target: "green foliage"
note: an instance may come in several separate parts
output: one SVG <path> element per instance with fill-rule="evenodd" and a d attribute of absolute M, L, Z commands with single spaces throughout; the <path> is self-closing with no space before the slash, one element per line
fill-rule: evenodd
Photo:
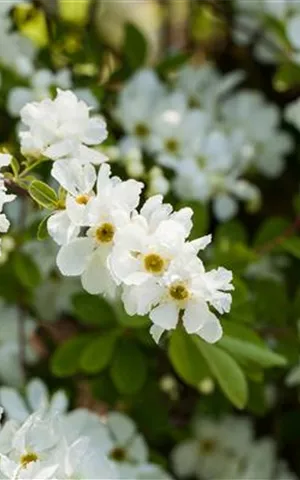
<path fill-rule="evenodd" d="M 177 329 L 172 335 L 170 340 L 168 354 L 173 367 L 176 372 L 183 381 L 188 384 L 197 388 L 202 380 L 211 374 L 202 355 L 190 336 L 182 329 Z"/>
<path fill-rule="evenodd" d="M 54 375 L 58 377 L 66 377 L 74 375 L 79 370 L 80 362 L 81 355 L 84 349 L 89 343 L 91 339 L 91 335 L 80 335 L 76 336 L 65 342 L 56 349 L 51 359 L 51 370 Z"/>
<path fill-rule="evenodd" d="M 298 259 L 300 259 L 300 238 L 298 237 L 289 237 L 291 238 L 286 238 L 281 244 L 281 245 L 284 250 L 292 255 Z"/>
<path fill-rule="evenodd" d="M 49 209 L 53 209 L 57 207 L 58 202 L 58 198 L 55 191 L 45 183 L 41 181 L 37 180 L 33 180 L 30 185 L 28 190 L 31 197 L 42 207 Z"/>
<path fill-rule="evenodd" d="M 140 348 L 136 344 L 129 340 L 125 339 L 119 344 L 111 364 L 110 373 L 111 373 L 111 377 L 115 386 L 120 393 L 126 395 L 133 395 L 138 393 L 145 383 L 147 375 L 147 361 L 146 357 Z"/>
<path fill-rule="evenodd" d="M 47 217 L 44 217 L 40 223 L 39 223 L 37 231 L 37 239 L 41 241 L 43 241 L 49 236 L 47 228 L 47 224 L 49 217 L 50 216 L 45 216 Z"/>
<path fill-rule="evenodd" d="M 215 378 L 223 392 L 226 396 L 236 407 L 240 409 L 244 408 L 247 402 L 248 392 L 247 382 L 244 374 L 241 368 L 235 360 L 226 352 L 217 346 L 208 344 L 198 337 L 194 337 L 194 342 L 206 361 L 213 377 Z"/>
<path fill-rule="evenodd" d="M 282 236 L 289 225 L 289 223 L 286 219 L 279 217 L 273 217 L 266 220 L 259 228 L 256 234 L 254 244 L 255 249 L 262 249 L 262 248 L 270 245 L 274 251 L 279 248 L 274 242 L 277 238 Z"/>
<path fill-rule="evenodd" d="M 110 305 L 104 298 L 97 296 L 90 295 L 83 292 L 75 294 L 72 298 L 72 303 L 74 315 L 81 323 L 85 325 L 96 326 L 100 326 L 104 327 L 113 325 L 115 322 L 115 316 L 113 308 Z"/>
<path fill-rule="evenodd" d="M 133 71 L 140 67 L 145 63 L 146 58 L 148 49 L 147 42 L 140 30 L 136 28 L 137 27 L 130 23 L 126 25 L 125 31 L 124 54 L 127 64 Z"/>
<path fill-rule="evenodd" d="M 15 252 L 13 259 L 13 267 L 17 278 L 22 286 L 30 289 L 38 286 L 41 281 L 41 276 L 38 268 L 33 259 L 28 255 L 24 253 L 19 252 Z"/>
<path fill-rule="evenodd" d="M 241 339 L 231 337 L 224 335 L 219 344 L 221 347 L 229 353 L 240 363 L 250 367 L 254 365 L 258 365 L 264 368 L 278 367 L 286 365 L 286 360 L 281 356 L 273 352 L 264 346 L 256 345 L 252 343 L 245 341 Z"/>
<path fill-rule="evenodd" d="M 100 337 L 95 339 L 88 343 L 88 345 L 84 349 L 80 357 L 80 365 L 81 369 L 87 373 L 93 374 L 98 373 L 105 369 L 109 364 L 112 358 L 116 344 L 117 338 L 117 334 L 114 330 L 101 335 Z"/>

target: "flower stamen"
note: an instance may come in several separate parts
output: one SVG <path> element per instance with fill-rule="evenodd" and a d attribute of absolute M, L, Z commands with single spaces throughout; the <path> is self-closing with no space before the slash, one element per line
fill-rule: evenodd
<path fill-rule="evenodd" d="M 38 455 L 33 452 L 27 452 L 29 453 L 23 454 L 20 458 L 20 462 L 23 468 L 26 468 L 28 464 L 33 463 L 31 462 L 36 462 L 38 459 Z"/>
<path fill-rule="evenodd" d="M 115 228 L 113 224 L 106 222 L 97 228 L 95 233 L 97 241 L 100 243 L 109 243 L 113 240 L 115 232 Z"/>
<path fill-rule="evenodd" d="M 165 262 L 163 258 L 159 255 L 154 253 L 153 253 L 146 255 L 144 258 L 144 267 L 147 272 L 154 274 L 159 274 L 163 272 L 165 268 Z"/>
<path fill-rule="evenodd" d="M 187 300 L 189 297 L 189 292 L 186 286 L 183 282 L 175 282 L 177 283 L 173 283 L 169 288 L 169 293 L 170 295 L 174 300 L 181 301 Z"/>
<path fill-rule="evenodd" d="M 81 194 L 77 196 L 76 199 L 75 199 L 78 204 L 82 205 L 86 205 L 89 201 L 90 197 L 86 194 Z"/>

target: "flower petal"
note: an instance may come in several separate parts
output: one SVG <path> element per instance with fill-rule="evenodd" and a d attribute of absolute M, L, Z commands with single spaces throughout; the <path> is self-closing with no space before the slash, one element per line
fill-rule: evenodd
<path fill-rule="evenodd" d="M 178 308 L 174 302 L 167 302 L 158 306 L 151 311 L 150 316 L 151 321 L 155 324 L 167 330 L 175 329 L 178 321 L 179 312 Z"/>
<path fill-rule="evenodd" d="M 61 247 L 57 257 L 57 264 L 59 269 L 63 275 L 70 276 L 74 276 L 81 275 L 84 271 L 86 267 L 89 256 L 92 254 L 94 246 L 92 239 L 86 238 L 79 238 L 74 240 L 68 244 Z"/>

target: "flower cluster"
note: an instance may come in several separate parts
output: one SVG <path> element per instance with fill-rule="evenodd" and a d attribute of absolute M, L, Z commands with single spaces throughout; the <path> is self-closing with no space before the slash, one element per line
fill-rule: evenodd
<path fill-rule="evenodd" d="M 248 45 L 254 43 L 254 54 L 257 59 L 265 63 L 275 63 L 283 59 L 289 58 L 294 63 L 299 64 L 300 60 L 300 9 L 299 2 L 289 1 L 284 1 L 270 2 L 267 0 L 249 2 L 242 0 L 235 0 L 235 6 L 236 12 L 234 30 L 234 41 L 240 45 Z"/>
<path fill-rule="evenodd" d="M 158 164 L 173 171 L 173 189 L 179 198 L 207 202 L 212 200 L 214 213 L 219 220 L 226 220 L 236 215 L 239 201 L 244 201 L 252 211 L 260 204 L 260 190 L 245 177 L 254 170 L 269 177 L 276 177 L 282 172 L 284 165 L 283 157 L 291 148 L 291 140 L 289 136 L 278 129 L 280 118 L 279 110 L 273 105 L 269 105 L 259 93 L 245 90 L 233 95 L 232 90 L 243 78 L 242 72 L 235 72 L 221 77 L 211 65 L 201 67 L 187 66 L 180 70 L 170 89 L 164 86 L 152 70 L 143 70 L 135 74 L 120 92 L 115 111 L 115 117 L 122 126 L 126 134 L 119 144 L 122 156 L 132 163 L 134 159 L 141 159 L 137 152 L 141 150 L 154 158 Z"/>
<path fill-rule="evenodd" d="M 100 143 L 106 138 L 107 134 L 105 122 L 98 116 L 90 117 L 90 110 L 84 101 L 80 100 L 70 91 L 64 91 L 58 90 L 58 94 L 54 101 L 48 98 L 39 102 L 34 102 L 26 104 L 21 112 L 21 118 L 23 125 L 27 128 L 20 132 L 21 144 L 22 153 L 26 156 L 37 158 L 42 156 L 54 160 L 76 157 L 80 163 L 101 163 L 106 160 L 105 156 L 91 147 Z"/>
<path fill-rule="evenodd" d="M 111 412 L 102 417 L 83 409 L 77 409 L 67 413 L 68 401 L 66 394 L 62 391 L 57 391 L 50 400 L 48 390 L 40 379 L 32 379 L 26 387 L 26 402 L 16 390 L 2 386 L 0 393 L 1 401 L 9 418 L 0 430 L 0 466 L 1 478 L 18 479 L 69 479 L 73 478 L 88 479 L 108 479 L 120 478 L 148 480 L 155 479 L 167 480 L 171 478 L 157 465 L 149 462 L 149 450 L 144 438 L 138 431 L 133 421 L 125 415 L 117 412 Z"/>
<path fill-rule="evenodd" d="M 215 480 L 229 479 L 234 480 L 250 480 L 256 478 L 267 480 L 297 480 L 296 476 L 288 470 L 287 466 L 276 458 L 276 446 L 274 441 L 269 438 L 255 439 L 252 424 L 248 418 L 229 416 L 217 420 L 207 417 L 197 417 L 193 422 L 193 436 L 177 445 L 172 453 L 172 463 L 175 474 L 180 478 L 194 477 L 204 480 L 208 479 Z"/>
<path fill-rule="evenodd" d="M 138 211 L 143 184 L 133 179 L 123 181 L 117 177 L 111 177 L 111 167 L 105 162 L 97 173 L 94 164 L 103 159 L 99 152 L 92 153 L 83 143 L 92 145 L 105 139 L 106 130 L 104 120 L 89 118 L 89 108 L 71 92 L 59 91 L 56 99 L 26 105 L 21 113 L 23 121 L 30 128 L 21 133 L 22 151 L 46 156 L 56 160 L 52 168 L 52 175 L 64 191 L 64 203 L 48 219 L 48 230 L 53 239 L 61 246 L 57 258 L 57 265 L 64 276 L 80 276 L 84 289 L 91 294 L 103 294 L 114 298 L 117 287 L 121 287 L 124 304 L 128 314 L 150 315 L 153 325 L 151 332 L 157 341 L 165 330 L 175 329 L 181 320 L 187 333 L 195 333 L 209 342 L 216 342 L 222 335 L 221 325 L 211 307 L 220 314 L 228 312 L 231 304 L 232 274 L 222 267 L 206 273 L 203 263 L 196 255 L 211 242 L 211 235 L 192 241 L 187 240 L 192 228 L 192 211 L 189 207 L 174 212 L 171 205 L 163 203 L 162 195 L 151 196 Z"/>

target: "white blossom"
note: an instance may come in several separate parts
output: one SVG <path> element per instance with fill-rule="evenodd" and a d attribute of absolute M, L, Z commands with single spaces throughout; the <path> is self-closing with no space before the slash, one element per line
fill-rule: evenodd
<path fill-rule="evenodd" d="M 52 175 L 66 192 L 65 205 L 65 209 L 60 210 L 49 217 L 47 224 L 48 230 L 52 238 L 60 245 L 65 244 L 76 238 L 80 230 L 80 226 L 88 224 L 87 213 L 90 205 L 90 201 L 94 196 L 93 189 L 95 185 L 97 177 L 94 166 L 90 164 L 81 165 L 79 161 L 74 159 L 67 162 L 60 160 L 55 163 L 52 170 Z"/>
<path fill-rule="evenodd" d="M 76 276 L 80 274 L 83 286 L 89 293 L 106 293 L 112 296 L 115 291 L 115 285 L 107 265 L 107 259 L 113 246 L 115 237 L 118 231 L 129 223 L 131 212 L 138 206 L 142 184 L 133 180 L 123 182 L 116 177 L 110 178 L 110 167 L 104 164 L 100 169 L 97 181 L 97 195 L 90 200 L 87 216 L 82 225 L 88 227 L 85 236 L 81 236 L 62 246 L 58 254 L 57 263 L 60 270 L 64 275 Z"/>
<path fill-rule="evenodd" d="M 43 381 L 37 378 L 32 378 L 27 384 L 25 388 L 25 393 L 24 397 L 20 394 L 18 390 L 14 388 L 5 386 L 0 387 L 0 402 L 5 411 L 6 417 L 21 423 L 27 419 L 30 415 L 41 408 L 47 410 L 50 414 L 63 413 L 65 412 L 68 406 L 68 400 L 64 390 L 59 390 L 50 398 L 47 387 Z"/>
<path fill-rule="evenodd" d="M 43 156 L 55 160 L 66 158 L 77 158 L 83 163 L 94 163 L 99 164 L 106 160 L 105 156 L 91 147 L 99 144 L 105 140 L 107 136 L 106 124 L 103 119 L 98 116 L 90 117 L 90 109 L 82 100 L 78 100 L 75 94 L 70 91 L 63 91 L 58 89 L 57 97 L 53 100 L 46 98 L 40 102 L 33 102 L 26 105 L 21 111 L 21 119 L 24 125 L 28 129 L 20 132 L 21 148 L 23 154 L 35 157 Z"/>
<path fill-rule="evenodd" d="M 10 203 L 16 198 L 15 195 L 7 193 L 7 188 L 5 184 L 5 179 L 3 173 L 0 172 L 0 233 L 5 233 L 9 230 L 10 223 L 6 216 L 3 212 L 3 208 L 6 203 Z M 9 166 L 12 160 L 12 156 L 10 154 L 0 153 L 0 169 Z"/>
<path fill-rule="evenodd" d="M 123 127 L 126 133 L 128 139 L 132 145 L 139 146 L 146 146 L 151 138 L 153 119 L 156 106 L 160 100 L 164 96 L 165 90 L 153 71 L 145 69 L 136 73 L 123 88 L 118 98 L 115 113 L 116 118 Z"/>
<path fill-rule="evenodd" d="M 99 449 L 89 438 L 81 437 L 69 443 L 64 434 L 64 427 L 63 418 L 59 415 L 47 414 L 41 409 L 36 411 L 26 419 L 22 425 L 18 426 L 11 421 L 6 422 L 0 433 L 0 471 L 4 478 L 13 479 L 59 479 L 63 478 L 68 479 L 78 478 L 87 480 L 93 478 L 101 479 L 118 478 L 117 474 L 112 464 Z"/>
<path fill-rule="evenodd" d="M 225 417 L 220 420 L 214 420 L 207 417 L 198 417 L 193 421 L 192 428 L 192 436 L 177 445 L 172 452 L 172 461 L 174 472 L 179 478 L 194 477 L 204 480 L 215 479 L 215 480 L 232 478 L 232 471 L 237 463 L 239 463 L 246 458 L 253 439 L 253 433 L 251 424 L 247 418 L 229 417 Z M 264 478 L 262 477 L 251 477 L 254 478 Z"/>

